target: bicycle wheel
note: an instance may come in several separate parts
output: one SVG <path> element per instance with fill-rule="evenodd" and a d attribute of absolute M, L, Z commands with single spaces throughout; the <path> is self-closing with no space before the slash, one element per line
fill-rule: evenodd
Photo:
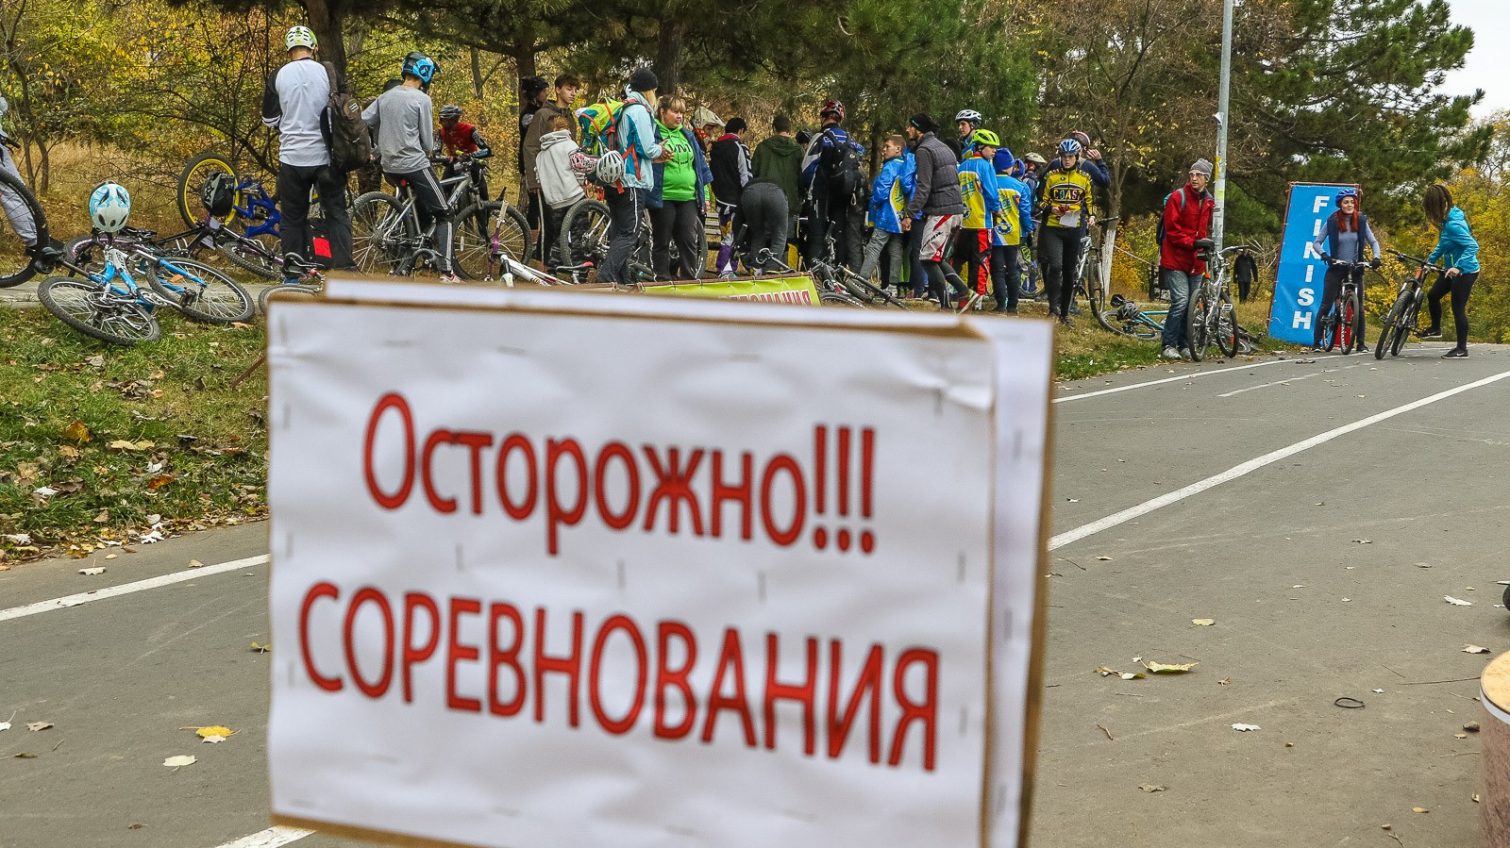
<path fill-rule="evenodd" d="M 1400 353 L 1411 332 L 1415 329 L 1418 311 L 1420 305 L 1421 293 L 1419 289 L 1408 295 L 1401 317 L 1397 322 L 1395 335 L 1391 343 L 1391 357 L 1397 357 Z"/>
<path fill-rule="evenodd" d="M 1236 321 L 1234 307 L 1228 295 L 1223 294 L 1216 303 L 1218 311 L 1215 342 L 1222 355 L 1227 358 L 1235 357 L 1238 353 L 1238 325 Z"/>
<path fill-rule="evenodd" d="M 104 269 L 104 261 L 103 250 L 93 236 L 80 236 L 69 241 L 64 248 L 65 259 L 72 265 L 82 269 L 87 273 L 101 273 Z M 67 267 L 66 272 L 69 277 L 75 276 L 77 272 Z"/>
<path fill-rule="evenodd" d="M 820 291 L 819 296 L 819 302 L 821 306 L 840 306 L 850 308 L 866 308 L 867 304 L 849 294 L 833 291 Z"/>
<path fill-rule="evenodd" d="M 14 222 L 0 213 L 0 288 L 13 287 L 34 277 L 39 272 L 32 257 L 28 252 L 28 247 L 15 228 Z M 22 180 L 5 170 L 0 170 L 0 199 L 12 199 L 18 201 L 25 214 L 29 212 L 36 234 L 36 243 L 46 245 L 50 240 L 45 214 L 34 195 Z"/>
<path fill-rule="evenodd" d="M 401 258 L 403 235 L 406 228 L 400 215 L 401 207 L 396 197 L 382 192 L 368 192 L 357 199 L 352 208 L 351 217 L 353 263 L 363 272 L 372 272 L 380 268 L 386 268 Z"/>
<path fill-rule="evenodd" d="M 595 200 L 583 200 L 572 206 L 562 220 L 559 246 L 562 264 L 574 267 L 589 263 L 595 268 L 601 268 L 608 248 L 611 225 L 610 213 L 606 204 Z"/>
<path fill-rule="evenodd" d="M 1190 298 L 1186 316 L 1186 335 L 1192 360 L 1198 362 L 1203 360 L 1210 342 L 1206 312 L 1210 306 L 1203 283 Z"/>
<path fill-rule="evenodd" d="M 252 298 L 242 286 L 223 273 L 203 263 L 195 261 L 175 259 L 153 263 L 148 269 L 147 280 L 150 287 L 190 318 L 207 323 L 226 324 L 251 321 L 255 313 Z"/>
<path fill-rule="evenodd" d="M 63 323 L 84 334 L 114 344 L 128 346 L 157 339 L 160 335 L 160 327 L 153 313 L 135 298 L 108 294 L 102 285 L 93 281 L 60 276 L 45 279 L 38 288 L 38 297 L 43 306 Z"/>
<path fill-rule="evenodd" d="M 1399 321 L 1407 295 L 1401 294 L 1395 301 L 1382 319 L 1379 337 L 1374 348 L 1374 355 L 1377 360 L 1382 360 L 1385 351 L 1391 348 L 1394 334 L 1400 331 Z"/>
<path fill-rule="evenodd" d="M 202 211 L 201 191 L 208 180 L 217 173 L 228 173 L 234 181 L 238 178 L 235 169 L 228 159 L 215 152 L 205 152 L 189 161 L 179 175 L 177 185 L 176 206 L 180 216 L 187 226 L 196 226 L 201 222 Z M 237 216 L 235 208 L 222 219 L 223 224 L 230 224 Z"/>
<path fill-rule="evenodd" d="M 320 288 L 313 286 L 301 284 L 287 284 L 267 287 L 258 295 L 258 308 L 263 314 L 267 314 L 269 302 L 276 296 L 280 300 L 293 295 L 302 295 L 312 298 L 319 294 Z"/>
<path fill-rule="evenodd" d="M 1349 355 L 1354 348 L 1356 324 L 1358 316 L 1357 292 L 1344 298 L 1339 314 L 1338 330 L 1336 334 L 1342 346 L 1342 354 Z"/>
<path fill-rule="evenodd" d="M 1322 320 L 1322 346 L 1326 352 L 1330 353 L 1335 347 L 1338 342 L 1338 306 L 1334 303 L 1329 309 L 1326 315 Z"/>
<path fill-rule="evenodd" d="M 232 264 L 263 279 L 276 280 L 282 276 L 281 266 L 274 257 L 265 253 L 255 242 L 245 243 L 227 234 L 216 240 L 215 252 Z"/>

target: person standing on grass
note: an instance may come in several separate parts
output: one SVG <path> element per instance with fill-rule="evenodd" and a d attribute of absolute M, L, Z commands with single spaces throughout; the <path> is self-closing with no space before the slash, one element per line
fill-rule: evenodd
<path fill-rule="evenodd" d="M 1439 183 L 1428 187 L 1423 199 L 1423 208 L 1429 222 L 1440 231 L 1439 241 L 1426 261 L 1435 265 L 1439 260 L 1448 266 L 1446 272 L 1439 275 L 1428 294 L 1428 305 L 1432 325 L 1420 335 L 1424 338 L 1441 338 L 1442 298 L 1450 293 L 1456 333 L 1456 346 L 1445 353 L 1442 358 L 1456 359 L 1468 357 L 1467 342 L 1469 328 L 1466 305 L 1480 270 L 1478 258 L 1479 245 L 1471 233 L 1465 214 L 1455 205 L 1448 189 Z M 1425 275 L 1424 267 L 1417 274 Z"/>
<path fill-rule="evenodd" d="M 883 252 L 889 257 L 880 285 L 884 288 L 896 283 L 899 295 L 905 239 L 901 222 L 911 197 L 915 176 L 913 159 L 903 135 L 895 134 L 886 137 L 882 147 L 883 163 L 874 180 L 868 203 L 868 210 L 873 232 L 865 247 L 859 275 L 867 281 L 879 267 Z"/>
<path fill-rule="evenodd" d="M 775 259 L 786 260 L 786 243 L 796 237 L 796 217 L 801 206 L 800 182 L 803 147 L 795 140 L 790 116 L 778 113 L 772 120 L 772 134 L 756 147 L 752 163 L 752 182 L 761 181 L 776 185 L 785 197 L 786 225 L 778 246 L 774 247 Z M 759 204 L 763 212 L 767 212 L 774 207 L 769 197 L 763 197 Z M 751 247 L 751 256 L 756 251 Z"/>
<path fill-rule="evenodd" d="M 1215 206 L 1214 198 L 1206 189 L 1213 172 L 1213 164 L 1201 157 L 1190 167 L 1188 184 L 1170 194 L 1165 203 L 1162 219 L 1164 234 L 1160 247 L 1160 267 L 1164 285 L 1170 291 L 1170 304 L 1163 330 L 1163 348 L 1161 356 L 1166 359 L 1180 359 L 1188 355 L 1188 342 L 1185 337 L 1186 312 L 1192 287 L 1198 283 L 1205 271 L 1205 262 L 1199 257 L 1195 242 L 1207 239 Z"/>
<path fill-rule="evenodd" d="M 665 152 L 654 168 L 654 188 L 648 199 L 652 230 L 652 263 L 657 277 L 671 280 L 673 272 L 680 275 L 677 279 L 699 279 L 708 259 L 703 224 L 706 206 L 706 186 L 712 177 L 694 132 L 685 125 L 687 107 L 683 97 L 673 95 L 658 100 L 654 136 Z M 673 269 L 670 262 L 670 246 L 674 240 L 678 251 L 677 268 Z"/>
<path fill-rule="evenodd" d="M 1234 274 L 1239 290 L 1239 301 L 1244 304 L 1248 301 L 1252 284 L 1257 279 L 1257 266 L 1255 258 L 1251 255 L 1247 247 L 1242 247 L 1239 252 L 1234 263 Z"/>
<path fill-rule="evenodd" d="M 309 248 L 308 212 L 311 189 L 317 189 L 328 228 L 332 266 L 339 269 L 351 268 L 351 223 L 345 200 L 345 176 L 330 165 L 330 129 L 325 111 L 331 94 L 329 73 L 316 59 L 317 41 L 312 31 L 306 26 L 293 26 L 284 37 L 289 60 L 266 84 L 262 105 L 262 122 L 279 133 L 279 169 L 277 177 L 277 203 L 279 208 L 281 249 L 285 257 L 294 256 L 304 259 Z M 300 277 L 286 271 L 283 283 L 298 283 Z"/>
<path fill-rule="evenodd" d="M 719 277 L 734 277 L 736 269 L 734 243 L 738 225 L 737 214 L 743 189 L 751 180 L 751 155 L 741 136 L 748 126 L 744 118 L 736 116 L 727 121 L 724 134 L 711 144 L 710 165 L 712 176 L 712 187 L 716 202 L 720 229 L 720 245 L 715 264 Z"/>
<path fill-rule="evenodd" d="M 623 174 L 618 183 L 605 189 L 604 197 L 610 212 L 611 226 L 609 247 L 599 277 L 618 286 L 631 285 L 630 260 L 640 238 L 649 196 L 655 185 L 654 163 L 665 161 L 664 147 L 656 140 L 652 111 L 656 102 L 657 77 L 649 67 L 641 66 L 633 72 L 625 89 L 625 98 L 617 119 L 617 151 L 623 157 Z"/>
<path fill-rule="evenodd" d="M 576 125 L 571 108 L 581 87 L 578 78 L 569 74 L 562 74 L 556 78 L 554 86 L 555 98 L 542 103 L 534 114 L 525 130 L 522 147 L 525 164 L 524 175 L 524 187 L 529 192 L 531 209 L 539 209 L 541 236 L 535 243 L 538 247 L 537 256 L 544 264 L 560 233 L 552 226 L 552 218 L 547 213 L 540 194 L 541 179 L 536 169 L 544 135 L 551 131 L 553 120 L 557 115 L 568 117 L 570 124 L 569 130 L 574 136 Z"/>
<path fill-rule="evenodd" d="M 991 270 L 996 313 L 1016 314 L 1019 305 L 1020 267 L 1019 262 L 1021 244 L 1030 241 L 1034 228 L 1030 187 L 1015 176 L 1019 164 L 1009 149 L 1002 147 L 997 150 L 993 161 L 1002 211 L 994 218 L 991 253 Z"/>
<path fill-rule="evenodd" d="M 920 229 L 917 245 L 923 271 L 942 309 L 951 309 L 950 288 L 959 296 L 962 309 L 973 307 L 970 290 L 947 263 L 949 250 L 959 230 L 964 207 L 961 199 L 958 163 L 952 151 L 936 137 L 937 124 L 927 113 L 917 113 L 908 121 L 907 134 L 913 147 L 916 171 L 914 193 L 902 221 L 903 232 Z"/>

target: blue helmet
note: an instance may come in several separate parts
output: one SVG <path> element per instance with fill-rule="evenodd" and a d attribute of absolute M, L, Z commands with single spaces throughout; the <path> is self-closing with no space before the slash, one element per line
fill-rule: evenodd
<path fill-rule="evenodd" d="M 1339 206 L 1344 198 L 1352 198 L 1356 201 L 1361 201 L 1361 195 L 1359 191 L 1356 187 L 1347 187 L 1338 192 L 1335 197 L 1335 201 Z"/>
<path fill-rule="evenodd" d="M 1058 152 L 1059 156 L 1073 155 L 1078 156 L 1082 153 L 1083 147 L 1081 143 L 1074 138 L 1066 138 L 1058 145 Z"/>
<path fill-rule="evenodd" d="M 999 146 L 994 157 L 993 164 L 994 170 L 998 173 L 1008 173 L 1012 172 L 1017 163 L 1011 151 L 1004 146 Z"/>
<path fill-rule="evenodd" d="M 439 72 L 438 66 L 433 60 L 421 53 L 413 52 L 405 57 L 402 70 L 403 74 L 416 77 L 425 85 L 429 85 L 432 80 Z"/>

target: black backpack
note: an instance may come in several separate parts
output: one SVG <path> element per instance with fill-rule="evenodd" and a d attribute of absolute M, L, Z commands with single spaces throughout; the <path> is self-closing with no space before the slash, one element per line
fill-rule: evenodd
<path fill-rule="evenodd" d="M 825 180 L 831 195 L 852 196 L 859 190 L 863 183 L 861 164 L 865 148 L 852 140 L 842 141 L 830 129 L 823 132 L 834 144 L 835 152 L 823 166 Z"/>
<path fill-rule="evenodd" d="M 202 186 L 200 194 L 201 202 L 212 217 L 225 218 L 232 210 L 236 192 L 236 178 L 224 171 L 216 171 Z"/>
<path fill-rule="evenodd" d="M 1162 245 L 1165 236 L 1164 211 L 1167 207 L 1170 198 L 1178 194 L 1180 201 L 1180 208 L 1182 212 L 1187 201 L 1183 189 L 1176 192 L 1172 192 L 1166 195 L 1160 205 L 1159 221 L 1156 231 L 1156 244 Z"/>
<path fill-rule="evenodd" d="M 372 136 L 362 116 L 362 105 L 349 88 L 339 77 L 333 64 L 329 62 L 322 62 L 330 84 L 330 94 L 326 110 L 330 135 L 330 156 L 332 168 L 343 174 L 354 169 L 364 167 L 370 163 L 373 150 Z"/>

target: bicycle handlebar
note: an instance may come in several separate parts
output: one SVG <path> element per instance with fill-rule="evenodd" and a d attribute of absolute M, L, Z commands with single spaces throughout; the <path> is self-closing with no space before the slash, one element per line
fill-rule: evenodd
<path fill-rule="evenodd" d="M 1448 270 L 1444 266 L 1433 264 L 1424 259 L 1393 250 L 1388 250 L 1387 252 L 1399 260 L 1408 264 L 1414 264 L 1420 266 L 1422 270 L 1433 270 L 1444 273 Z"/>

